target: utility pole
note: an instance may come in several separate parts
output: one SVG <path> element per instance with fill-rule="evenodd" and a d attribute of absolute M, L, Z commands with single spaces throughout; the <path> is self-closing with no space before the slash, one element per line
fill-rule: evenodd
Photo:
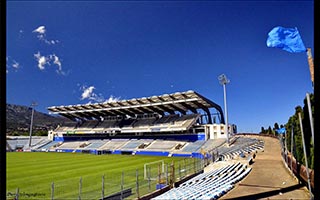
<path fill-rule="evenodd" d="M 31 148 L 31 144 L 32 132 L 33 121 L 34 113 L 34 107 L 38 105 L 36 102 L 32 102 L 31 106 L 32 108 L 31 121 L 30 125 L 29 140 L 29 148 Z"/>

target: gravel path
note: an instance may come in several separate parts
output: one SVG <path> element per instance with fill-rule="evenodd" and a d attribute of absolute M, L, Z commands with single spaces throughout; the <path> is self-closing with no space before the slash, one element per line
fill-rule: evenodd
<path fill-rule="evenodd" d="M 254 136 L 259 139 L 264 140 L 265 144 L 264 152 L 260 152 L 257 154 L 253 164 L 251 166 L 252 170 L 248 176 L 243 180 L 236 184 L 235 188 L 222 197 L 221 199 L 290 199 L 310 199 L 308 190 L 305 186 L 299 185 L 297 180 L 290 173 L 286 168 L 283 162 L 282 162 L 280 145 L 278 140 L 274 138 L 264 137 Z M 253 135 L 248 137 L 254 137 Z"/>

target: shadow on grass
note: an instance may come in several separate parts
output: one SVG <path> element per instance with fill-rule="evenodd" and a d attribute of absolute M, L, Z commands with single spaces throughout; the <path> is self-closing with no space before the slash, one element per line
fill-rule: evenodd
<path fill-rule="evenodd" d="M 241 186 L 254 187 L 260 187 L 267 188 L 265 187 L 271 188 L 275 188 L 275 189 L 271 191 L 254 194 L 243 196 L 233 198 L 232 199 L 239 200 L 253 200 L 262 198 L 266 198 L 272 196 L 277 195 L 281 192 L 282 193 L 284 193 L 296 190 L 301 188 L 305 186 L 302 184 L 298 184 L 290 186 L 283 188 L 266 186 L 256 185 L 245 184 L 241 184 Z M 231 198 L 225 198 L 227 199 L 231 199 Z"/>

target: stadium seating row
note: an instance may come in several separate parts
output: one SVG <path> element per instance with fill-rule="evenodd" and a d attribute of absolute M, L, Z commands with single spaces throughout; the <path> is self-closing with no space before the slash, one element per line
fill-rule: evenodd
<path fill-rule="evenodd" d="M 247 154 L 256 153 L 259 151 L 263 151 L 264 147 L 264 145 L 263 141 L 257 139 L 247 138 L 239 138 L 234 145 L 233 145 L 229 147 L 225 147 L 219 148 L 219 156 L 220 160 L 224 160 L 225 161 L 234 159 L 240 157 L 245 157 Z"/>
<path fill-rule="evenodd" d="M 247 168 L 248 165 L 238 162 L 231 164 L 226 164 L 226 166 L 201 174 L 180 185 L 179 187 L 172 189 L 152 199 L 155 200 L 168 199 L 217 199 L 221 197 L 221 196 L 225 194 L 234 187 L 234 184 L 243 179 L 251 170 L 251 168 Z"/>
<path fill-rule="evenodd" d="M 172 156 L 197 157 L 203 151 L 202 146 L 207 143 L 213 144 L 210 140 L 207 141 L 200 140 L 193 142 L 189 141 L 163 140 L 159 139 L 155 140 L 149 139 L 106 139 L 102 140 L 92 139 L 93 140 L 81 141 L 53 141 L 45 143 L 41 146 L 38 146 L 32 150 L 36 151 L 47 151 L 70 152 L 82 152 L 87 151 L 98 155 L 98 151 L 107 151 L 111 153 L 131 152 L 133 154 L 142 154 L 145 152 L 164 152 L 168 155 Z"/>
<path fill-rule="evenodd" d="M 97 132 L 103 132 L 103 133 L 115 131 L 128 132 L 150 132 L 154 131 L 158 132 L 161 131 L 165 131 L 184 130 L 188 130 L 196 121 L 200 116 L 200 114 L 189 114 L 180 116 L 176 114 L 174 115 L 167 115 L 159 118 L 153 115 L 145 117 L 139 117 L 134 119 L 130 118 L 123 119 L 114 117 L 115 118 L 107 118 L 101 121 L 95 120 L 89 120 L 82 122 L 68 122 L 56 128 L 54 132 L 61 132 L 76 133 L 77 131 L 86 132 L 92 131 Z"/>
<path fill-rule="evenodd" d="M 28 149 L 29 147 L 29 137 L 21 137 L 17 138 L 12 138 L 7 140 L 8 145 L 9 145 L 11 150 L 22 149 Z M 46 144 L 50 142 L 51 141 L 46 138 L 48 137 L 41 137 L 35 136 L 37 137 L 33 137 L 31 141 L 31 147 L 33 148 L 37 148 Z"/>

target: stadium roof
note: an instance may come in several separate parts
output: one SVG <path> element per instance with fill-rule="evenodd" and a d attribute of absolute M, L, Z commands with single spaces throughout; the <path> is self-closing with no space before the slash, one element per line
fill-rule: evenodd
<path fill-rule="evenodd" d="M 102 116 L 111 116 L 126 115 L 133 116 L 137 114 L 157 113 L 162 115 L 166 112 L 173 114 L 177 111 L 183 114 L 185 114 L 189 111 L 196 113 L 199 108 L 205 111 L 211 119 L 209 108 L 214 108 L 220 113 L 221 119 L 221 123 L 224 123 L 224 119 L 222 110 L 220 106 L 206 98 L 197 93 L 193 91 L 187 91 L 185 92 L 179 92 L 171 94 L 166 94 L 158 96 L 145 97 L 136 99 L 136 98 L 128 100 L 122 100 L 113 102 L 109 102 L 88 104 L 60 106 L 53 106 L 48 108 L 50 114 L 58 114 L 66 117 L 71 119 L 78 118 L 82 119 L 85 118 L 91 118 L 93 117 L 98 119 Z"/>

